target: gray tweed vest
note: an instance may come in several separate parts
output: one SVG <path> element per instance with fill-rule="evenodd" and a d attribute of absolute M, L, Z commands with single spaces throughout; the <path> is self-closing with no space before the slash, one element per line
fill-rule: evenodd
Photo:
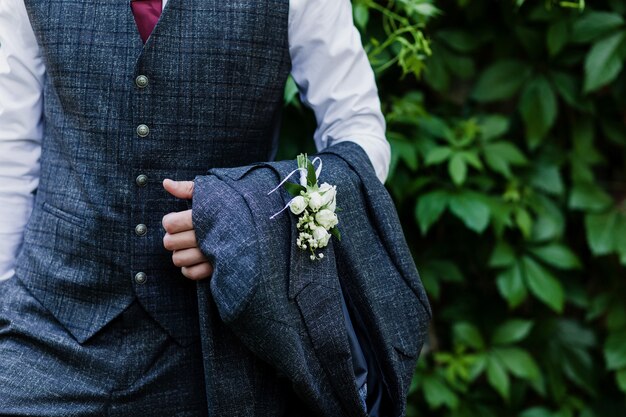
<path fill-rule="evenodd" d="M 43 92 L 45 128 L 41 161 L 41 177 L 33 212 L 26 228 L 23 248 L 17 260 L 16 274 L 38 300 L 82 343 L 136 300 L 181 344 L 187 344 L 197 337 L 197 322 L 195 284 L 183 277 L 162 245 L 162 215 L 188 209 L 188 204 L 169 195 L 160 185 L 165 177 L 188 181 L 212 168 L 242 165 L 274 158 L 283 89 L 290 67 L 288 48 L 288 0 L 170 0 L 147 44 L 142 44 L 127 0 L 90 1 L 84 0 L 26 0 L 27 10 L 48 69 Z"/>

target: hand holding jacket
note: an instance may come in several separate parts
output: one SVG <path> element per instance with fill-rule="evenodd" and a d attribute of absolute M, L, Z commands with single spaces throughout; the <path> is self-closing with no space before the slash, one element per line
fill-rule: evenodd
<path fill-rule="evenodd" d="M 339 143 L 320 153 L 324 167 L 319 181 L 336 185 L 342 241 L 331 239 L 322 261 L 311 261 L 308 253 L 296 247 L 295 217 L 287 212 L 269 221 L 270 216 L 281 209 L 290 198 L 286 193 L 266 194 L 295 167 L 295 161 L 283 161 L 236 168 L 214 169 L 204 176 L 196 176 L 193 203 L 193 221 L 200 248 L 214 266 L 213 278 L 199 283 L 199 301 L 209 405 L 225 387 L 218 381 L 225 374 L 246 393 L 249 403 L 221 401 L 216 415 L 303 415 L 340 416 L 365 416 L 366 412 L 359 401 L 349 341 L 342 309 L 342 293 L 346 300 L 355 324 L 366 331 L 368 347 L 372 350 L 390 401 L 380 415 L 404 416 L 407 395 L 415 364 L 425 337 L 431 313 L 428 301 L 402 232 L 394 206 L 385 188 L 378 180 L 366 155 L 357 144 Z M 298 406 L 293 406 L 293 391 L 297 394 Z M 229 367 L 221 361 L 228 357 Z M 229 338 L 216 341 L 227 333 Z"/>

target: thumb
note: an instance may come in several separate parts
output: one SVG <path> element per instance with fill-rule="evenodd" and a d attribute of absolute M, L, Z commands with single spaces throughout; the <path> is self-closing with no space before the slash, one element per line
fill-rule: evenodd
<path fill-rule="evenodd" d="M 194 181 L 174 181 L 170 179 L 166 179 L 163 181 L 163 185 L 166 191 L 178 198 L 185 199 L 191 199 L 193 194 L 194 185 Z"/>

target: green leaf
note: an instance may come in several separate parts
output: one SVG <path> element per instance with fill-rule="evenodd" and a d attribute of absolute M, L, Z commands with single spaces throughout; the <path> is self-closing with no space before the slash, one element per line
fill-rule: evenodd
<path fill-rule="evenodd" d="M 460 52 L 466 53 L 471 52 L 481 45 L 481 38 L 474 33 L 460 30 L 440 30 L 436 35 L 436 37 L 452 48 Z"/>
<path fill-rule="evenodd" d="M 473 324 L 466 322 L 457 323 L 453 326 L 453 330 L 454 338 L 455 342 L 471 347 L 477 350 L 483 349 L 485 345 L 482 337 L 480 333 L 477 328 Z"/>
<path fill-rule="evenodd" d="M 615 13 L 600 11 L 591 11 L 574 21 L 572 28 L 571 41 L 577 43 L 586 43 L 615 30 L 621 27 L 624 23 L 624 22 L 621 16 Z"/>
<path fill-rule="evenodd" d="M 296 197 L 294 196 L 299 196 L 301 191 L 302 191 L 306 192 L 306 188 L 299 184 L 294 183 L 290 182 L 285 182 L 283 185 L 286 190 L 291 196 Z"/>
<path fill-rule="evenodd" d="M 525 238 L 530 237 L 532 230 L 533 221 L 528 211 L 519 207 L 515 212 L 515 221 L 519 229 L 522 233 Z"/>
<path fill-rule="evenodd" d="M 622 265 L 626 266 L 626 217 L 622 215 L 618 217 L 618 221 L 615 236 L 615 246 L 620 257 L 620 261 Z"/>
<path fill-rule="evenodd" d="M 489 223 L 490 213 L 489 206 L 483 202 L 479 194 L 468 192 L 462 192 L 450 196 L 449 203 L 450 211 L 457 217 L 463 221 L 468 228 L 478 233 L 482 233 L 487 227 Z"/>
<path fill-rule="evenodd" d="M 329 231 L 337 240 L 341 241 L 341 234 L 338 228 L 336 227 L 334 227 L 329 230 Z"/>
<path fill-rule="evenodd" d="M 418 197 L 418 201 L 416 205 L 415 212 L 416 219 L 420 227 L 421 232 L 424 236 L 430 228 L 441 216 L 447 205 L 448 197 L 446 193 L 440 190 L 438 190 Z"/>
<path fill-rule="evenodd" d="M 503 267 L 507 267 L 515 264 L 516 259 L 516 255 L 513 249 L 507 242 L 503 241 L 499 241 L 496 245 L 489 260 L 489 266 L 493 268 Z"/>
<path fill-rule="evenodd" d="M 483 165 L 476 151 L 472 150 L 468 151 L 463 151 L 459 152 L 459 153 L 467 163 L 479 171 L 483 169 Z"/>
<path fill-rule="evenodd" d="M 547 47 L 550 55 L 553 56 L 559 53 L 567 42 L 568 38 L 568 31 L 567 22 L 564 20 L 557 20 L 548 28 L 546 40 L 547 42 Z"/>
<path fill-rule="evenodd" d="M 533 407 L 523 411 L 523 412 L 519 414 L 519 417 L 555 417 L 551 411 L 543 407 Z"/>
<path fill-rule="evenodd" d="M 503 398 L 508 400 L 509 396 L 510 386 L 510 380 L 508 375 L 503 365 L 495 355 L 490 355 L 487 362 L 487 379 L 489 383 Z"/>
<path fill-rule="evenodd" d="M 468 79 L 472 77 L 475 73 L 475 67 L 474 62 L 471 58 L 451 53 L 447 51 L 442 54 L 444 61 L 446 66 L 450 71 L 461 79 Z"/>
<path fill-rule="evenodd" d="M 500 273 L 497 278 L 497 286 L 499 291 L 503 298 L 507 301 L 510 308 L 514 308 L 520 305 L 527 297 L 527 291 L 519 264 L 515 264 L 515 265 Z"/>
<path fill-rule="evenodd" d="M 448 170 L 451 177 L 453 181 L 456 185 L 461 185 L 465 182 L 467 174 L 467 166 L 462 154 L 460 153 L 455 153 L 451 158 L 448 164 Z"/>
<path fill-rule="evenodd" d="M 314 167 L 310 160 L 307 159 L 307 182 L 308 186 L 312 187 L 316 185 L 317 183 L 317 178 Z"/>
<path fill-rule="evenodd" d="M 298 88 L 293 78 L 290 75 L 287 79 L 284 91 L 284 101 L 286 104 L 293 105 L 298 107 L 300 104 L 297 98 L 298 96 Z"/>
<path fill-rule="evenodd" d="M 428 58 L 426 68 L 424 73 L 424 77 L 427 84 L 437 91 L 443 92 L 449 88 L 450 80 L 451 76 L 449 72 L 447 63 L 445 59 L 445 52 L 442 53 L 445 49 L 436 43 L 432 44 L 432 50 L 433 54 Z"/>
<path fill-rule="evenodd" d="M 359 2 L 353 5 L 353 13 L 355 22 L 357 26 L 361 29 L 365 29 L 369 20 L 369 8 L 364 4 Z"/>
<path fill-rule="evenodd" d="M 597 381 L 595 368 L 597 367 L 597 361 L 591 356 L 587 350 L 571 346 L 567 349 L 563 349 L 562 363 L 564 372 L 570 380 L 580 387 L 584 389 L 592 395 L 596 396 L 597 386 Z"/>
<path fill-rule="evenodd" d="M 437 409 L 444 405 L 452 409 L 457 408 L 459 400 L 457 396 L 440 378 L 430 375 L 425 375 L 422 384 L 425 400 L 432 409 Z"/>
<path fill-rule="evenodd" d="M 618 386 L 621 391 L 626 392 L 626 368 L 622 369 L 616 373 L 616 381 Z"/>
<path fill-rule="evenodd" d="M 454 138 L 454 133 L 446 123 L 445 121 L 440 118 L 431 115 L 426 116 L 419 119 L 419 127 L 429 134 L 435 137 L 445 139 L 449 141 Z"/>
<path fill-rule="evenodd" d="M 560 171 L 558 166 L 545 164 L 540 164 L 535 167 L 532 173 L 531 182 L 533 186 L 550 194 L 561 195 L 564 191 L 564 186 Z"/>
<path fill-rule="evenodd" d="M 626 329 L 614 333 L 610 333 L 606 340 L 604 347 L 604 354 L 608 370 L 617 370 L 622 368 L 626 368 Z"/>
<path fill-rule="evenodd" d="M 523 153 L 513 144 L 509 142 L 496 142 L 485 146 L 485 152 L 491 154 L 496 154 L 500 158 L 510 164 L 515 165 L 525 165 L 528 161 Z"/>
<path fill-rule="evenodd" d="M 537 195 L 532 207 L 535 213 L 537 214 L 533 226 L 532 240 L 536 242 L 552 240 L 561 238 L 563 234 L 565 226 L 565 221 L 564 214 L 559 205 L 558 207 L 553 200 L 544 195 Z"/>
<path fill-rule="evenodd" d="M 530 332 L 534 324 L 531 320 L 513 319 L 507 321 L 496 328 L 492 336 L 492 343 L 498 345 L 512 344 L 520 341 L 526 338 Z"/>
<path fill-rule="evenodd" d="M 449 159 L 452 153 L 452 149 L 450 147 L 441 146 L 435 147 L 429 150 L 426 156 L 425 161 L 426 165 L 434 165 L 439 164 Z"/>
<path fill-rule="evenodd" d="M 577 269 L 581 267 L 581 263 L 575 253 L 565 246 L 557 243 L 555 243 L 530 249 L 530 252 L 538 258 L 550 265 L 557 268 L 566 270 L 573 269 Z"/>
<path fill-rule="evenodd" d="M 507 99 L 513 96 L 520 88 L 530 74 L 531 70 L 529 66 L 524 62 L 515 60 L 502 60 L 496 62 L 486 69 L 481 75 L 477 83 L 473 93 L 473 98 L 478 101 L 485 102 Z"/>
<path fill-rule="evenodd" d="M 621 71 L 623 66 L 622 45 L 626 37 L 626 32 L 618 32 L 595 43 L 587 55 L 585 61 L 585 70 L 584 91 L 587 93 L 598 89 L 614 80 Z"/>
<path fill-rule="evenodd" d="M 612 141 L 619 146 L 626 146 L 626 132 L 623 127 L 623 122 L 616 120 L 613 118 L 601 119 L 601 124 L 603 133 Z"/>
<path fill-rule="evenodd" d="M 572 188 L 568 204 L 571 209 L 574 209 L 590 211 L 601 211 L 611 206 L 613 202 L 612 198 L 602 189 L 595 183 L 586 182 L 577 182 Z"/>
<path fill-rule="evenodd" d="M 480 131 L 484 140 L 489 141 L 493 139 L 501 136 L 509 130 L 509 120 L 507 117 L 499 115 L 492 115 L 486 117 L 480 121 Z"/>
<path fill-rule="evenodd" d="M 406 140 L 402 140 L 395 137 L 395 135 L 388 135 L 389 142 L 391 146 L 392 154 L 392 158 L 397 158 L 402 160 L 408 168 L 412 171 L 416 171 L 418 167 L 418 162 L 417 153 L 415 148 L 413 144 Z"/>
<path fill-rule="evenodd" d="M 520 100 L 520 109 L 526 128 L 526 136 L 529 144 L 533 147 L 537 145 L 546 135 L 553 125 L 556 119 L 558 109 L 555 94 L 549 82 L 542 76 L 538 76 L 526 86 Z"/>
<path fill-rule="evenodd" d="M 508 348 L 498 348 L 494 349 L 494 352 L 509 371 L 514 375 L 520 378 L 528 380 L 537 380 L 540 376 L 540 371 L 538 365 L 529 353 L 522 349 L 514 347 Z"/>
<path fill-rule="evenodd" d="M 580 93 L 580 87 L 578 79 L 570 74 L 558 71 L 550 71 L 550 77 L 556 90 L 568 105 L 574 107 L 578 107 L 581 100 Z"/>
<path fill-rule="evenodd" d="M 585 216 L 585 225 L 588 244 L 593 254 L 597 256 L 601 255 L 605 255 L 613 251 L 614 247 L 615 237 L 614 233 L 618 220 L 617 212 L 611 211 L 603 214 L 589 214 Z"/>
<path fill-rule="evenodd" d="M 562 312 L 564 305 L 564 291 L 561 283 L 544 268 L 531 258 L 526 256 L 522 259 L 524 270 L 524 274 L 526 282 L 531 292 L 541 301 L 558 313 Z"/>

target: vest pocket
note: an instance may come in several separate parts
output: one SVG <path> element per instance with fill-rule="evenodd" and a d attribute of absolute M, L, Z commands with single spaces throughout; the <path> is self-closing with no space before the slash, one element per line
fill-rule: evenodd
<path fill-rule="evenodd" d="M 84 228 L 84 220 L 74 215 L 52 205 L 47 202 L 44 202 L 42 208 L 45 211 L 61 220 L 68 222 L 79 227 Z"/>

